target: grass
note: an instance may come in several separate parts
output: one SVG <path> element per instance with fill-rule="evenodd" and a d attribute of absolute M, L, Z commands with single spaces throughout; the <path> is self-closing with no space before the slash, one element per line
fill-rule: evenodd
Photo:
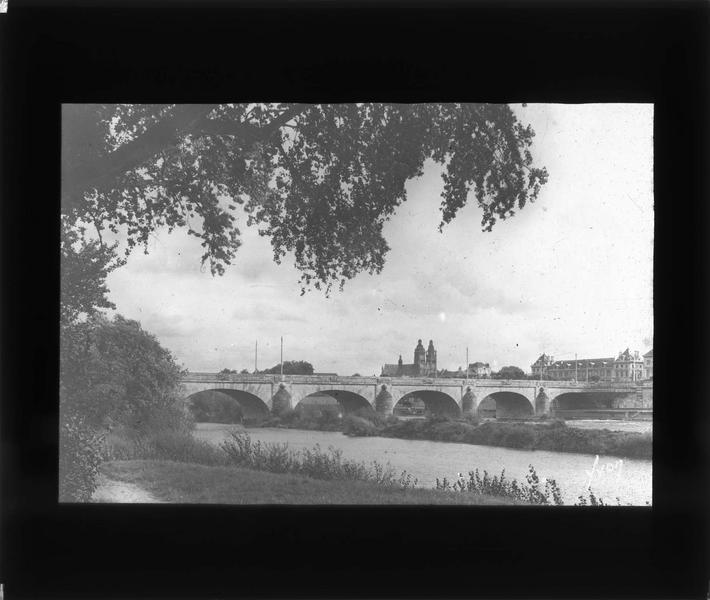
<path fill-rule="evenodd" d="M 522 504 L 513 499 L 484 495 L 422 489 L 400 489 L 363 481 L 325 481 L 301 475 L 273 473 L 235 467 L 208 466 L 195 464 L 152 460 L 109 461 L 101 466 L 101 472 L 108 478 L 137 485 L 164 501 L 173 503 L 240 504 L 335 504 L 348 505 L 357 504 L 384 505 L 388 504 L 439 505 L 502 505 Z"/>

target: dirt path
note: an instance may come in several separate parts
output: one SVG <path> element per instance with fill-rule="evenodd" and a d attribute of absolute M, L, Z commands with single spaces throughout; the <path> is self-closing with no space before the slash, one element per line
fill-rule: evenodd
<path fill-rule="evenodd" d="M 99 485 L 92 497 L 92 502 L 101 503 L 162 503 L 163 501 L 158 499 L 149 492 L 134 484 L 113 480 L 101 475 L 99 479 Z"/>

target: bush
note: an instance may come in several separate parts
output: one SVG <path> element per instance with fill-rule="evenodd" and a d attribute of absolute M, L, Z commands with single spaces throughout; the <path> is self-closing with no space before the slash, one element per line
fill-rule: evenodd
<path fill-rule="evenodd" d="M 377 427 L 383 427 L 386 422 L 386 418 L 380 414 L 376 412 L 374 408 L 368 406 L 368 407 L 359 408 L 349 413 L 349 416 L 353 416 L 361 418 L 366 420 L 370 422 Z"/>
<path fill-rule="evenodd" d="M 526 483 L 521 483 L 514 479 L 508 480 L 503 469 L 500 476 L 491 476 L 484 469 L 482 477 L 478 469 L 468 473 L 468 480 L 462 477 L 453 483 L 444 478 L 443 480 L 436 479 L 436 490 L 456 492 L 463 492 L 512 498 L 529 504 L 558 505 L 563 504 L 561 491 L 555 480 L 548 479 L 542 487 L 534 467 L 530 464 L 528 474 L 526 478 Z"/>
<path fill-rule="evenodd" d="M 535 447 L 536 437 L 533 431 L 528 427 L 512 427 L 504 433 L 502 440 L 504 446 L 506 447 L 518 449 L 531 449 Z"/>
<path fill-rule="evenodd" d="M 371 421 L 359 416 L 349 415 L 343 419 L 343 433 L 349 436 L 375 436 L 380 433 L 380 429 Z"/>
<path fill-rule="evenodd" d="M 60 431 L 59 492 L 59 500 L 65 502 L 86 502 L 90 499 L 97 486 L 98 468 L 102 461 L 103 447 L 103 436 L 91 428 L 84 419 L 76 415 L 63 415 Z"/>
<path fill-rule="evenodd" d="M 166 460 L 178 462 L 199 464 L 211 466 L 223 464 L 227 461 L 222 452 L 207 441 L 195 439 L 190 432 L 164 430 L 136 442 L 136 457 L 143 459 Z"/>
<path fill-rule="evenodd" d="M 476 426 L 480 425 L 481 421 L 480 416 L 476 413 L 467 413 L 462 417 L 465 422 L 471 425 Z"/>
<path fill-rule="evenodd" d="M 327 405 L 323 406 L 320 414 L 316 421 L 319 427 L 324 430 L 338 430 L 342 428 L 341 419 L 342 419 L 340 407 L 338 406 L 332 406 Z"/>
<path fill-rule="evenodd" d="M 178 402 L 174 402 L 163 406 L 155 406 L 142 411 L 140 415 L 128 421 L 127 426 L 127 430 L 133 430 L 137 436 L 151 435 L 157 432 L 168 431 L 190 432 L 194 430 L 195 424 L 194 420 L 190 414 L 184 411 Z"/>
<path fill-rule="evenodd" d="M 610 450 L 615 455 L 633 458 L 648 459 L 652 458 L 652 448 L 653 442 L 651 433 L 632 433 L 616 441 L 612 446 Z"/>
<path fill-rule="evenodd" d="M 475 429 L 474 426 L 462 421 L 444 421 L 432 424 L 428 427 L 430 439 L 443 441 L 458 442 L 465 442 Z"/>
<path fill-rule="evenodd" d="M 136 454 L 134 444 L 126 435 L 122 435 L 118 432 L 113 431 L 105 435 L 103 443 L 102 454 L 102 461 L 128 460 L 133 460 Z"/>
<path fill-rule="evenodd" d="M 425 422 L 431 425 L 441 423 L 451 422 L 453 419 L 449 416 L 445 414 L 438 413 L 427 411 L 425 414 Z"/>
<path fill-rule="evenodd" d="M 289 472 L 326 480 L 356 480 L 369 481 L 380 485 L 403 488 L 415 487 L 418 481 L 405 471 L 397 477 L 391 466 L 379 464 L 376 460 L 369 464 L 342 458 L 342 451 L 331 447 L 325 452 L 317 444 L 314 448 L 297 451 L 290 450 L 286 444 L 271 444 L 252 441 L 248 435 L 241 432 L 232 432 L 229 439 L 222 442 L 221 447 L 228 458 L 229 463 L 237 466 L 280 473 Z"/>

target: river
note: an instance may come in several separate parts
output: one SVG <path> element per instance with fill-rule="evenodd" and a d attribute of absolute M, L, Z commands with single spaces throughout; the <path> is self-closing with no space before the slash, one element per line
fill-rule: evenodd
<path fill-rule="evenodd" d="M 286 443 L 294 450 L 313 447 L 318 444 L 325 449 L 332 446 L 341 450 L 344 458 L 368 462 L 375 461 L 389 464 L 398 471 L 406 470 L 419 480 L 419 487 L 434 487 L 437 477 L 455 480 L 459 472 L 466 474 L 475 468 L 497 475 L 505 468 L 507 478 L 515 478 L 524 483 L 530 463 L 534 466 L 539 477 L 555 479 L 562 491 L 565 503 L 573 504 L 580 494 L 584 494 L 590 482 L 594 494 L 614 504 L 617 496 L 622 504 L 643 505 L 652 500 L 652 464 L 650 460 L 621 459 L 614 457 L 582 454 L 523 450 L 455 443 L 373 437 L 349 437 L 339 432 L 330 432 L 269 428 L 251 428 L 246 430 L 253 439 L 271 443 Z M 232 425 L 199 423 L 195 433 L 196 437 L 217 444 L 227 437 Z"/>

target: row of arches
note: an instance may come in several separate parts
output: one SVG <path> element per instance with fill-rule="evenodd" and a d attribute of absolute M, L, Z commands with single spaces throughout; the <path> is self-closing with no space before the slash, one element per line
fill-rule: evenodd
<path fill-rule="evenodd" d="M 546 412 L 547 399 L 541 394 L 536 400 L 535 408 L 525 396 L 514 392 L 500 391 L 486 396 L 475 409 L 480 417 L 487 418 L 525 418 Z M 433 390 L 423 390 L 406 393 L 391 409 L 392 413 L 399 416 L 419 416 L 428 413 L 438 414 L 454 417 L 460 416 L 462 411 L 458 403 L 446 393 Z M 237 403 L 243 418 L 261 418 L 267 416 L 270 412 L 267 404 L 257 396 L 246 391 L 227 389 L 213 389 L 194 393 L 186 399 L 189 406 L 194 409 L 207 403 L 207 398 L 214 406 L 230 402 Z M 299 410 L 306 410 L 310 408 L 328 406 L 336 408 L 342 416 L 358 410 L 374 408 L 368 400 L 356 393 L 342 390 L 325 390 L 309 395 L 292 408 Z M 575 410 L 594 410 L 614 408 L 618 394 L 607 392 L 573 392 L 562 394 L 554 398 L 549 407 L 552 414 Z M 464 397 L 463 404 L 464 413 L 473 409 L 473 402 Z"/>

